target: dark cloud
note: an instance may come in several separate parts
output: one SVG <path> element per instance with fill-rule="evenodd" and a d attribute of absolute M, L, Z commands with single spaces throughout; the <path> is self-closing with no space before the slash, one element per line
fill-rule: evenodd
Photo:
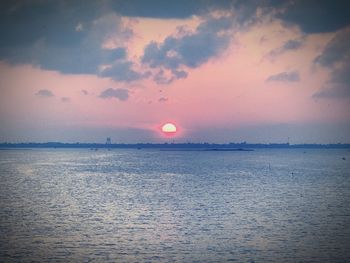
<path fill-rule="evenodd" d="M 133 35 L 132 31 L 124 25 L 120 16 L 106 13 L 100 1 L 89 1 L 82 3 L 75 1 L 25 1 L 21 2 L 5 1 L 0 12 L 0 33 L 1 37 L 0 48 L 0 58 L 10 63 L 28 63 L 37 65 L 44 69 L 59 71 L 66 74 L 97 74 L 99 66 L 103 64 L 112 64 L 118 61 L 127 61 L 127 51 L 125 47 L 121 46 L 111 49 L 102 49 L 102 44 L 106 37 L 117 36 L 121 41 L 121 45 Z"/>
<path fill-rule="evenodd" d="M 233 25 L 233 21 L 232 17 L 222 17 L 218 18 L 210 17 L 198 26 L 195 32 L 183 35 L 180 37 L 170 36 L 165 39 L 163 43 L 150 42 L 146 47 L 142 58 L 142 62 L 149 65 L 152 68 L 168 69 L 172 74 L 172 77 L 166 81 L 170 83 L 173 79 L 171 78 L 183 78 L 187 77 L 187 73 L 182 68 L 184 67 L 195 68 L 206 62 L 211 58 L 220 54 L 228 45 L 232 36 L 231 32 Z M 160 70 L 161 74 L 155 76 L 155 80 L 159 82 L 163 82 L 163 72 Z"/>
<path fill-rule="evenodd" d="M 76 11 L 80 8 L 76 5 L 70 5 L 71 12 L 68 12 L 67 6 L 63 5 L 63 1 L 10 1 L 3 0 L 0 5 L 0 30 L 2 38 L 1 46 L 28 46 L 44 36 L 47 42 L 57 45 L 69 45 L 79 40 L 82 36 L 78 34 L 75 34 L 74 26 L 79 22 L 86 22 L 91 19 L 91 16 L 96 17 L 90 11 L 91 2 L 81 7 L 80 13 Z M 66 36 L 63 39 L 62 35 Z"/>
<path fill-rule="evenodd" d="M 266 82 L 272 82 L 276 81 L 281 82 L 296 82 L 300 81 L 300 77 L 298 71 L 292 71 L 290 72 L 283 72 L 273 75 L 269 76 L 266 80 Z"/>
<path fill-rule="evenodd" d="M 36 96 L 43 97 L 53 97 L 54 95 L 50 90 L 46 89 L 42 89 L 40 90 L 36 93 L 35 94 Z"/>
<path fill-rule="evenodd" d="M 199 15 L 208 12 L 209 10 L 218 9 L 226 10 L 231 8 L 234 4 L 241 1 L 229 0 L 179 0 L 175 1 L 153 0 L 127 0 L 129 1 L 122 0 L 116 1 L 111 1 L 110 4 L 113 9 L 117 12 L 126 16 L 141 17 L 147 17 L 167 19 L 178 18 L 187 18 L 193 15 Z"/>
<path fill-rule="evenodd" d="M 51 1 L 31 0 L 24 1 L 4 0 L 0 2 L 0 8 L 6 12 L 22 12 L 31 15 L 43 15 L 47 14 L 52 16 L 64 10 L 72 10 L 64 17 L 68 21 L 76 17 L 83 21 L 82 18 L 95 17 L 104 12 L 115 12 L 124 16 L 137 17 L 145 17 L 165 19 L 181 18 L 188 18 L 194 15 L 201 15 L 212 10 L 229 10 L 234 7 L 239 8 L 245 11 L 237 15 L 242 17 L 256 9 L 256 6 L 270 4 L 270 0 L 259 1 L 253 0 L 241 1 L 243 0 L 180 0 L 174 1 L 152 0 L 126 0 L 95 0 L 83 1 L 55 0 Z"/>
<path fill-rule="evenodd" d="M 182 18 L 189 17 L 195 14 L 204 15 L 210 10 L 230 10 L 236 1 L 181 0 L 177 1 L 141 1 L 137 0 L 125 1 L 88 1 L 83 3 L 79 1 L 33 1 L 2 1 L 0 15 L 0 34 L 2 38 L 0 45 L 0 59 L 14 64 L 21 63 L 28 63 L 36 65 L 48 70 L 54 70 L 67 74 L 95 74 L 105 77 L 110 77 L 117 81 L 132 81 L 148 77 L 151 73 L 142 73 L 133 69 L 133 63 L 128 58 L 126 48 L 124 44 L 133 34 L 132 30 L 124 25 L 120 15 L 126 16 L 168 18 Z M 178 67 L 182 65 L 196 67 L 207 60 L 228 44 L 228 38 L 215 34 L 233 23 L 223 19 L 209 19 L 198 27 L 197 32 L 179 39 L 172 37 L 168 37 L 165 43 L 149 45 L 145 53 L 144 62 L 152 64 L 156 67 L 162 65 L 171 70 L 174 78 L 185 78 L 188 74 Z M 117 36 L 122 45 L 114 49 L 104 49 L 100 47 L 106 37 Z M 178 61 L 175 57 L 170 61 L 166 62 L 168 54 L 160 55 L 165 50 L 177 52 L 182 56 Z M 100 65 L 112 65 L 101 72 L 98 70 Z"/>
<path fill-rule="evenodd" d="M 336 34 L 334 38 L 327 44 L 322 54 L 317 57 L 314 62 L 323 66 L 329 67 L 334 65 L 340 62 L 346 61 L 350 59 L 350 27 L 344 30 L 343 30 Z"/>
<path fill-rule="evenodd" d="M 299 26 L 304 33 L 320 33 L 336 31 L 350 25 L 350 18 L 349 14 L 350 6 L 350 1 L 338 0 L 295 0 L 293 1 L 278 1 L 269 3 L 277 6 L 284 7 L 284 11 L 278 14 L 277 17 L 290 24 L 295 24 Z"/>
<path fill-rule="evenodd" d="M 63 102 L 69 102 L 70 100 L 70 98 L 66 97 L 62 97 L 61 100 Z"/>
<path fill-rule="evenodd" d="M 239 27 L 257 20 L 256 13 L 258 7 L 265 14 L 277 13 L 277 17 L 288 23 L 299 25 L 305 33 L 327 32 L 339 29 L 349 24 L 350 17 L 348 13 L 350 2 L 346 1 L 308 0 L 283 1 L 269 0 L 260 1 L 252 0 L 245 1 L 239 0 L 183 0 L 173 1 L 151 0 L 147 1 L 141 0 L 71 1 L 66 0 L 58 1 L 43 1 L 39 0 L 17 1 L 3 0 L 0 4 L 0 59 L 14 64 L 21 63 L 29 63 L 39 66 L 44 69 L 54 70 L 67 74 L 95 74 L 106 77 L 110 77 L 117 81 L 133 81 L 147 77 L 151 74 L 137 71 L 128 57 L 126 43 L 133 35 L 132 30 L 123 23 L 121 16 L 163 18 L 186 18 L 197 15 L 205 19 L 194 32 L 169 36 L 161 43 L 151 42 L 144 51 L 142 62 L 151 67 L 168 71 L 171 76 L 162 81 L 162 77 L 158 82 L 169 83 L 176 79 L 187 77 L 186 68 L 196 68 L 222 52 L 229 44 L 233 27 Z M 120 42 L 114 49 L 104 49 L 100 47 L 106 37 L 117 36 Z M 288 50 L 294 50 L 300 48 L 301 43 L 296 40 L 291 40 L 274 53 L 280 54 Z M 209 17 L 208 13 L 215 10 L 224 11 L 232 15 L 229 17 Z M 100 74 L 99 65 L 112 65 Z"/>
<path fill-rule="evenodd" d="M 81 91 L 84 95 L 88 95 L 88 91 L 86 90 L 81 90 Z"/>
<path fill-rule="evenodd" d="M 104 64 L 108 64 L 112 62 L 112 57 L 115 57 L 113 50 L 103 50 L 98 47 L 86 46 L 84 45 L 67 48 L 55 48 L 46 45 L 45 41 L 41 42 L 39 41 L 37 46 L 30 47 L 23 51 L 7 59 L 8 62 L 13 63 L 30 63 L 39 65 L 41 68 L 49 70 L 55 70 L 65 74 L 97 74 L 99 65 Z M 9 53 L 10 57 L 11 53 Z"/>
<path fill-rule="evenodd" d="M 326 84 L 324 89 L 314 94 L 313 98 L 333 98 L 350 97 L 350 31 L 350 26 L 349 28 L 339 31 L 331 41 L 327 45 L 323 51 L 314 61 L 315 65 L 318 65 L 329 68 L 331 71 L 330 78 Z"/>
<path fill-rule="evenodd" d="M 204 14 L 211 10 L 221 9 L 231 11 L 233 7 L 242 12 L 236 12 L 236 21 L 249 19 L 254 13 L 258 6 L 255 1 L 244 2 L 238 1 L 212 1 L 202 0 L 158 1 L 154 0 L 148 1 L 135 0 L 121 1 L 105 1 L 103 5 L 98 1 L 89 1 L 82 3 L 75 1 L 27 1 L 23 2 L 3 1 L 1 5 L 0 18 L 0 32 L 2 39 L 0 46 L 0 57 L 11 63 L 29 63 L 38 65 L 44 69 L 55 70 L 69 74 L 97 74 L 99 66 L 103 64 L 113 64 L 99 75 L 106 77 L 110 77 L 118 81 L 133 81 L 148 76 L 133 70 L 133 63 L 127 59 L 127 51 L 125 47 L 120 47 L 113 49 L 102 49 L 101 44 L 106 37 L 114 34 L 127 41 L 134 33 L 123 24 L 120 16 L 108 14 L 106 10 L 112 10 L 122 15 L 142 17 L 175 18 L 184 18 L 196 14 Z M 193 34 L 187 34 L 181 37 L 170 36 L 162 43 L 151 42 L 146 48 L 142 61 L 152 67 L 162 67 L 171 71 L 173 76 L 168 79 L 168 83 L 178 78 L 184 78 L 188 75 L 181 67 L 189 67 L 194 68 L 204 63 L 228 46 L 230 36 L 221 33 L 229 30 L 234 22 L 231 17 L 211 18 L 206 19 Z"/>
<path fill-rule="evenodd" d="M 99 97 L 104 99 L 111 98 L 116 98 L 122 101 L 126 101 L 129 97 L 129 91 L 126 89 L 120 89 L 122 88 L 116 89 L 108 88 L 101 93 Z"/>

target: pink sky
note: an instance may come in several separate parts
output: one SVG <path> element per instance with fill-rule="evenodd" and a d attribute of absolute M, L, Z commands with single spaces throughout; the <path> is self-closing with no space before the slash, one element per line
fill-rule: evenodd
<path fill-rule="evenodd" d="M 132 61 L 134 70 L 143 74 L 149 71 L 153 75 L 130 81 L 120 81 L 97 74 L 70 74 L 51 69 L 47 69 L 36 63 L 11 63 L 4 59 L 0 64 L 0 123 L 0 141 L 80 141 L 103 142 L 107 136 L 116 142 L 165 141 L 158 129 L 160 125 L 166 122 L 174 122 L 180 131 L 173 139 L 178 142 L 187 141 L 200 141 L 223 142 L 237 141 L 264 142 L 285 142 L 289 136 L 292 143 L 310 142 L 350 142 L 350 124 L 349 97 L 339 97 L 331 98 L 314 96 L 325 89 L 331 77 L 332 69 L 314 63 L 315 58 L 323 53 L 326 47 L 340 31 L 306 34 L 297 26 L 286 25 L 280 20 L 269 17 L 265 17 L 254 23 L 247 26 L 238 26 L 232 25 L 232 29 L 221 32 L 229 36 L 229 44 L 202 63 L 193 67 L 183 64 L 178 68 L 187 72 L 187 77 L 176 79 L 168 84 L 159 84 L 153 78 L 160 68 L 148 66 L 142 62 L 143 50 L 152 41 L 161 43 L 169 36 L 180 36 L 179 26 L 185 27 L 188 32 L 183 34 L 194 34 L 196 27 L 207 18 L 195 15 L 185 19 L 129 18 L 113 12 L 98 18 L 94 23 L 108 26 L 109 21 L 119 23 L 119 27 L 107 32 L 100 42 L 101 49 L 115 49 L 119 47 L 126 47 L 128 60 Z M 129 97 L 123 101 L 117 97 L 103 98 L 99 95 L 107 89 L 122 89 L 128 91 Z M 302 43 L 299 48 L 282 50 L 283 45 L 290 40 L 296 40 Z M 297 79 L 278 79 L 271 76 L 283 73 L 297 72 Z M 127 37 L 119 32 L 128 29 L 134 33 Z M 40 90 L 49 90 L 53 96 L 40 95 Z M 83 23 L 77 27 L 77 34 L 82 30 L 86 30 Z M 100 64 L 100 71 L 111 66 L 110 64 Z M 170 74 L 169 70 L 164 68 L 166 74 Z M 220 13 L 216 16 L 228 16 Z"/>

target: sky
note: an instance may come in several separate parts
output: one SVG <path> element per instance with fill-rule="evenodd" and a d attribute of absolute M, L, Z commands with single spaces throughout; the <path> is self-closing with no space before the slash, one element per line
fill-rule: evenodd
<path fill-rule="evenodd" d="M 179 0 L 175 1 L 145 0 L 47 1 L 43 0 L 11 1 L 0 2 L 0 142 L 103 142 L 110 136 L 113 143 L 162 142 L 206 142 L 297 143 L 350 143 L 350 15 L 350 2 L 334 0 L 285 1 L 267 0 L 258 1 L 226 0 Z M 169 121 L 177 126 L 177 133 L 171 138 L 161 133 L 161 126 Z"/>

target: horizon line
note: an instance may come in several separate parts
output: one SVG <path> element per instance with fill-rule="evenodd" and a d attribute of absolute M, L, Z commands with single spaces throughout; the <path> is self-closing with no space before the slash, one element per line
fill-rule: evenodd
<path fill-rule="evenodd" d="M 107 143 L 85 142 L 13 142 L 0 142 L 0 148 L 21 148 L 19 147 L 28 148 L 142 148 L 190 148 L 196 148 L 215 147 L 228 148 L 232 147 L 255 148 L 321 148 L 350 148 L 350 143 L 300 143 L 292 144 L 288 142 L 286 143 L 273 143 L 275 142 L 265 143 L 234 142 L 224 143 L 202 142 L 150 142 L 128 143 Z"/>

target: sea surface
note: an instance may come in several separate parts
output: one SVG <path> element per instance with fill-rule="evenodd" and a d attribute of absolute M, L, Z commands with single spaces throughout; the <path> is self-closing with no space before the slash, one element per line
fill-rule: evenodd
<path fill-rule="evenodd" d="M 350 151 L 346 149 L 337 150 L 293 149 L 260 149 L 250 152 L 170 151 L 121 149 L 92 151 L 88 149 L 34 149 L 30 150 L 0 150 L 0 262 L 195 262 L 350 262 Z"/>

